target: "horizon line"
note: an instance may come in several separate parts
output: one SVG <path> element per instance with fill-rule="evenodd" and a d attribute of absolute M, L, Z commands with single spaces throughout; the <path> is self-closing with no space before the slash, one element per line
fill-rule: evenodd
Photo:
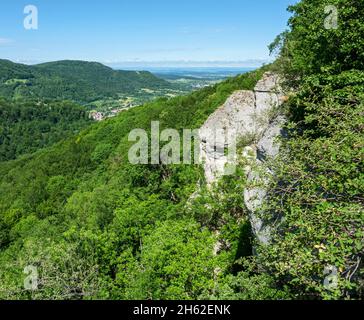
<path fill-rule="evenodd" d="M 129 60 L 114 61 L 106 60 L 106 61 L 90 59 L 81 59 L 77 58 L 75 59 L 69 58 L 71 59 L 47 60 L 25 60 L 21 59 L 11 60 L 16 63 L 20 63 L 28 65 L 34 65 L 49 62 L 61 61 L 68 60 L 72 60 L 90 62 L 97 62 L 113 68 L 126 67 L 186 67 L 219 67 L 226 68 L 224 67 L 249 68 L 256 68 L 273 62 L 273 59 L 250 59 L 233 61 L 229 60 L 207 60 L 205 61 L 197 60 Z"/>

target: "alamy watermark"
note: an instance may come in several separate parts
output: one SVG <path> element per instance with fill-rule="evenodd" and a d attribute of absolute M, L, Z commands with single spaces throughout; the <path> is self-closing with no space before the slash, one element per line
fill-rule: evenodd
<path fill-rule="evenodd" d="M 133 146 L 129 149 L 128 156 L 130 164 L 161 164 L 166 165 L 177 164 L 201 164 L 205 161 L 207 156 L 225 167 L 223 174 L 228 175 L 235 173 L 236 147 L 236 131 L 233 129 L 219 128 L 199 130 L 185 129 L 179 131 L 175 129 L 165 129 L 160 132 L 160 125 L 159 121 L 151 121 L 150 138 L 148 132 L 143 129 L 135 129 L 130 132 L 128 138 L 128 142 L 135 142 Z"/>
<path fill-rule="evenodd" d="M 327 290 L 333 290 L 337 288 L 338 286 L 338 270 L 335 266 L 329 265 L 325 267 L 324 271 L 324 275 L 326 275 L 326 277 L 324 279 L 324 288 Z"/>
<path fill-rule="evenodd" d="M 329 5 L 325 7 L 324 11 L 326 15 L 326 17 L 324 21 L 324 25 L 325 29 L 331 30 L 332 29 L 338 29 L 338 10 L 336 6 L 332 5 Z"/>
<path fill-rule="evenodd" d="M 24 280 L 24 289 L 27 290 L 34 291 L 38 289 L 38 268 L 32 265 L 29 265 L 25 267 L 23 271 L 26 276 Z"/>
<path fill-rule="evenodd" d="M 27 30 L 38 30 L 38 8 L 34 5 L 28 5 L 24 7 L 24 14 L 26 15 L 23 22 L 24 28 Z"/>

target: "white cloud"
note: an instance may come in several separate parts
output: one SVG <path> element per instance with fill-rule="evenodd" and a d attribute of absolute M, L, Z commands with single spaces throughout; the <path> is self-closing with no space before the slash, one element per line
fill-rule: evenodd
<path fill-rule="evenodd" d="M 14 40 L 6 38 L 0 38 L 0 45 L 4 45 L 9 44 L 14 42 Z"/>
<path fill-rule="evenodd" d="M 271 60 L 263 59 L 251 59 L 239 61 L 221 61 L 217 60 L 201 61 L 185 60 L 167 61 L 145 61 L 138 59 L 134 59 L 136 60 L 123 61 L 103 62 L 112 67 L 126 67 L 130 68 L 135 67 L 182 67 L 209 67 L 216 68 L 214 67 L 230 68 L 228 67 L 237 68 L 256 68 L 261 66 L 264 64 L 272 62 Z"/>

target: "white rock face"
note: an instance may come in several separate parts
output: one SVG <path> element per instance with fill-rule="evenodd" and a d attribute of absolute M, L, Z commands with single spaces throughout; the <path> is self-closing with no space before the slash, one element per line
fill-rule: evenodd
<path fill-rule="evenodd" d="M 228 156 L 225 154 L 228 148 L 234 144 L 234 140 L 245 138 L 252 140 L 254 144 L 258 142 L 265 131 L 269 128 L 271 119 L 269 117 L 270 112 L 276 107 L 280 105 L 281 96 L 282 96 L 279 85 L 279 77 L 271 73 L 265 73 L 263 77 L 257 84 L 254 91 L 241 90 L 234 93 L 228 98 L 226 102 L 211 115 L 200 129 L 200 159 L 204 164 L 207 182 L 212 183 L 223 174 L 225 166 L 229 161 Z"/>
<path fill-rule="evenodd" d="M 246 167 L 245 171 L 247 175 L 248 185 L 244 193 L 245 204 L 250 213 L 250 218 L 254 234 L 261 243 L 269 243 L 270 228 L 263 225 L 263 221 L 260 217 L 262 205 L 267 194 L 266 185 L 268 181 L 267 176 L 273 174 L 265 165 L 265 161 L 270 158 L 274 158 L 279 153 L 279 146 L 276 142 L 276 138 L 282 134 L 283 117 L 272 118 L 273 111 L 281 105 L 283 95 L 279 83 L 280 79 L 276 74 L 265 73 L 263 77 L 257 84 L 253 91 L 244 90 L 235 92 L 225 103 L 211 115 L 200 129 L 200 160 L 203 162 L 207 183 L 211 184 L 226 173 L 226 165 L 237 160 L 226 154 L 230 148 L 234 153 L 236 141 L 243 140 L 249 142 L 243 152 L 243 156 L 250 160 L 251 164 Z"/>
<path fill-rule="evenodd" d="M 266 72 L 263 76 L 261 80 L 257 83 L 254 89 L 254 91 L 259 92 L 268 92 L 281 93 L 282 91 L 280 84 L 280 76 L 271 72 Z"/>
<path fill-rule="evenodd" d="M 219 177 L 224 174 L 226 165 L 229 159 L 225 153 L 226 149 L 232 146 L 236 137 L 240 137 L 251 134 L 255 134 L 256 129 L 255 112 L 255 99 L 254 92 L 250 91 L 237 91 L 227 100 L 225 104 L 218 109 L 208 119 L 200 129 L 199 134 L 201 143 L 200 146 L 200 160 L 204 163 L 205 175 L 208 183 L 211 184 Z"/>
<path fill-rule="evenodd" d="M 282 90 L 279 84 L 279 76 L 275 74 L 269 73 L 265 73 L 262 78 L 257 84 L 254 89 L 256 101 L 256 112 L 261 115 L 265 115 L 275 107 L 279 106 L 281 104 L 280 99 L 281 101 L 282 93 L 281 95 Z"/>
<path fill-rule="evenodd" d="M 262 161 L 266 161 L 270 158 L 273 158 L 277 156 L 279 152 L 279 143 L 275 140 L 280 136 L 284 136 L 284 132 L 283 132 L 282 128 L 285 122 L 285 118 L 282 116 L 278 116 L 269 123 L 267 128 L 260 139 L 257 144 L 257 158 Z"/>

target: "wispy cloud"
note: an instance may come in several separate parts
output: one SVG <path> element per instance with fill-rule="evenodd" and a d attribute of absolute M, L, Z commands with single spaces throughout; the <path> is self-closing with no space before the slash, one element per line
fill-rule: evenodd
<path fill-rule="evenodd" d="M 186 35 L 191 35 L 200 34 L 201 30 L 194 29 L 190 27 L 183 27 L 178 30 L 179 33 Z"/>
<path fill-rule="evenodd" d="M 172 53 L 187 52 L 191 52 L 200 51 L 204 49 L 199 47 L 189 48 L 181 48 L 183 47 L 177 48 L 177 47 L 175 48 L 160 48 L 143 50 L 143 53 Z"/>
<path fill-rule="evenodd" d="M 145 61 L 138 59 L 133 59 L 135 60 L 123 61 L 103 62 L 107 65 L 113 67 L 126 67 L 130 68 L 135 67 L 189 67 L 216 67 L 249 68 L 256 68 L 271 62 L 271 60 L 261 59 L 251 59 L 239 61 L 221 61 L 217 60 L 201 61 L 184 60 L 170 61 Z"/>
<path fill-rule="evenodd" d="M 233 26 L 229 27 L 223 27 L 203 28 L 198 28 L 184 27 L 179 29 L 178 32 L 182 34 L 189 35 L 208 34 L 217 34 L 233 32 L 237 30 L 237 28 Z"/>
<path fill-rule="evenodd" d="M 14 40 L 6 38 L 1 38 L 0 36 L 0 46 L 3 45 L 5 45 L 10 44 L 14 42 Z"/>

